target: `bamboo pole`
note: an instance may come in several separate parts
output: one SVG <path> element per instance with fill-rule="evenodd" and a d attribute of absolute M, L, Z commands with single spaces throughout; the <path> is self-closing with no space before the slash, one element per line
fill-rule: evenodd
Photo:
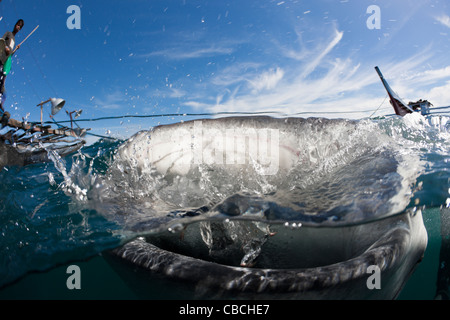
<path fill-rule="evenodd" d="M 59 135 L 75 137 L 75 138 L 79 138 L 79 137 L 74 131 L 70 129 L 66 130 L 54 129 L 48 127 L 40 126 L 33 126 L 33 125 L 18 121 L 14 119 L 10 118 L 7 125 L 11 127 L 20 129 L 32 132 L 32 133 L 41 132 L 43 133 Z M 90 129 L 83 129 L 84 132 Z"/>

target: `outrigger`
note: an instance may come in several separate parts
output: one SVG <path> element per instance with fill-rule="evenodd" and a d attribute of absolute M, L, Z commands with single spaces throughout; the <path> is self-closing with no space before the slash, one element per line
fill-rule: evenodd
<path fill-rule="evenodd" d="M 55 122 L 59 127 L 53 128 L 49 125 L 44 125 L 42 121 L 42 105 L 48 102 L 52 102 L 52 115 L 55 115 L 64 105 L 65 101 L 61 99 L 50 99 L 37 105 L 41 107 L 41 119 L 40 123 L 32 123 L 25 121 L 20 121 L 10 118 L 9 112 L 4 112 L 1 118 L 1 130 L 7 132 L 0 135 L 0 168 L 7 166 L 23 166 L 35 163 L 46 162 L 50 160 L 49 153 L 63 157 L 78 151 L 86 142 L 83 138 L 89 129 L 77 128 L 73 128 L 73 120 L 71 116 L 71 127 L 62 126 Z"/>
<path fill-rule="evenodd" d="M 400 97 L 393 91 L 385 79 L 377 65 L 375 68 L 389 96 L 391 104 L 396 114 L 403 117 L 407 114 L 415 112 L 419 112 L 423 115 L 427 115 L 430 114 L 430 108 L 432 105 L 429 101 L 421 99 L 415 102 L 409 102 L 408 104 L 404 103 Z"/>

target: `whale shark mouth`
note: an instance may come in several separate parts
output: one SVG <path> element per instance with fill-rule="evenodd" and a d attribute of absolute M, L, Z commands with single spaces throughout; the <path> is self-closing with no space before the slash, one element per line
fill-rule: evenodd
<path fill-rule="evenodd" d="M 238 298 L 250 299 L 393 299 L 398 295 L 407 279 L 423 256 L 427 242 L 427 235 L 420 212 L 408 213 L 363 225 L 341 228 L 308 228 L 279 232 L 260 248 L 258 263 L 253 268 L 236 266 L 232 248 L 238 252 L 236 244 L 230 241 L 214 251 L 198 238 L 200 223 L 195 223 L 188 226 L 182 239 L 179 234 L 170 233 L 163 235 L 138 238 L 113 251 L 113 255 L 156 276 L 162 277 L 176 283 L 183 283 L 190 288 L 189 298 L 208 299 Z M 251 228 L 251 222 L 241 221 L 232 227 L 242 230 Z M 222 229 L 216 240 L 223 242 Z M 373 272 L 379 272 L 377 279 L 371 280 Z M 214 222 L 216 228 L 224 228 L 220 223 Z M 145 284 L 151 288 L 151 281 Z"/>
<path fill-rule="evenodd" d="M 218 119 L 198 120 L 163 126 L 138 133 L 121 146 L 104 176 L 99 176 L 88 196 L 97 211 L 122 226 L 127 239 L 140 238 L 126 244 L 114 253 L 119 256 L 157 274 L 183 282 L 190 281 L 202 292 L 216 291 L 215 298 L 232 292 L 246 294 L 266 294 L 280 292 L 280 296 L 332 298 L 394 297 L 423 253 L 427 241 L 421 214 L 405 211 L 411 201 L 414 185 L 423 165 L 415 152 L 408 152 L 375 122 L 319 119 L 252 117 L 231 117 Z M 382 290 L 367 291 L 368 266 L 379 266 Z"/>

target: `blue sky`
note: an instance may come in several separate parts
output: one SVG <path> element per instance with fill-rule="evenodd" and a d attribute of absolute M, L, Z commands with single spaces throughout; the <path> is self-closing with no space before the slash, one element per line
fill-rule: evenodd
<path fill-rule="evenodd" d="M 377 64 L 393 88 L 405 101 L 427 98 L 436 106 L 450 106 L 450 8 L 448 0 L 397 0 L 393 1 L 359 0 L 214 0 L 204 1 L 176 0 L 132 0 L 128 1 L 80 0 L 1 0 L 0 5 L 1 33 L 11 29 L 19 17 L 25 20 L 25 27 L 17 36 L 18 43 L 39 24 L 39 29 L 25 43 L 14 58 L 12 72 L 6 80 L 7 95 L 6 108 L 17 120 L 28 115 L 29 120 L 37 121 L 39 117 L 38 103 L 53 96 L 65 98 L 67 111 L 83 109 L 82 119 L 110 116 L 234 111 L 263 112 L 276 111 L 289 114 L 300 112 L 318 112 L 327 117 L 361 118 L 372 115 L 370 111 L 380 108 L 377 114 L 387 114 L 392 112 L 383 87 L 374 69 Z M 124 137 L 158 124 L 190 119 L 186 117 L 165 117 L 153 119 L 129 119 L 84 123 L 96 133 Z M 66 22 L 71 15 L 66 12 L 70 5 L 80 6 L 81 29 L 68 30 Z M 371 4 L 380 7 L 380 29 L 369 29 L 366 22 L 374 13 L 366 11 Z M 54 119 L 67 120 L 66 112 L 61 112 Z M 368 111 L 359 113 L 337 114 L 327 112 Z"/>

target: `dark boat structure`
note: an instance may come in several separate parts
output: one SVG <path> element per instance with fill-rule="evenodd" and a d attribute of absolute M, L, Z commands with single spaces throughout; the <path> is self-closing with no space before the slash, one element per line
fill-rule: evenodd
<path fill-rule="evenodd" d="M 8 112 L 4 112 L 1 118 L 0 153 L 0 168 L 7 166 L 24 166 L 36 163 L 47 162 L 50 160 L 49 153 L 62 157 L 66 156 L 75 152 L 85 145 L 86 141 L 83 139 L 89 129 L 73 128 L 73 121 L 71 121 L 71 127 L 63 126 L 55 122 L 58 127 L 53 129 L 51 125 L 43 125 L 41 116 L 41 123 L 34 123 L 12 119 Z M 51 113 L 59 111 L 54 108 Z M 64 103 L 57 107 L 60 109 Z"/>
<path fill-rule="evenodd" d="M 430 114 L 430 108 L 432 105 L 429 101 L 421 99 L 415 102 L 410 102 L 407 104 L 399 97 L 397 93 L 394 92 L 385 79 L 377 65 L 375 69 L 379 76 L 389 96 L 391 105 L 394 109 L 396 115 L 402 116 L 402 117 L 408 114 L 415 112 L 419 112 L 423 115 L 427 115 Z"/>

